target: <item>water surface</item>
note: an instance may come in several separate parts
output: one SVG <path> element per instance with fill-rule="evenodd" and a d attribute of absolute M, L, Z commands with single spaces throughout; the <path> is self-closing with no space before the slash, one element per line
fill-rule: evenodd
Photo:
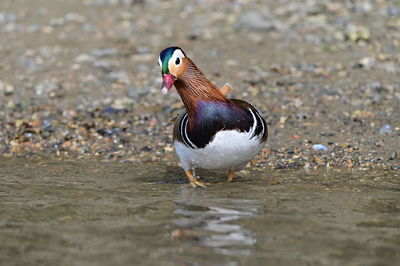
<path fill-rule="evenodd" d="M 0 161 L 0 264 L 6 265 L 250 265 L 394 265 L 400 261 L 400 194 L 399 173 L 392 171 L 359 171 L 339 170 L 297 171 L 275 170 L 249 171 L 244 173 L 232 183 L 227 183 L 223 173 L 199 172 L 206 182 L 212 183 L 207 189 L 193 189 L 188 186 L 179 167 L 152 164 L 110 163 L 87 161 L 28 161 L 11 159 Z"/>

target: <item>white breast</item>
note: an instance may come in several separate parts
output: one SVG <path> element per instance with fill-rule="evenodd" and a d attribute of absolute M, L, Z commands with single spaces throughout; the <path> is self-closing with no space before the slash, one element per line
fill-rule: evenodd
<path fill-rule="evenodd" d="M 211 170 L 220 170 L 224 169 L 231 170 L 239 170 L 245 167 L 249 160 L 255 156 L 262 148 L 264 144 L 259 138 L 253 136 L 254 128 L 248 132 L 241 132 L 234 130 L 219 131 L 214 138 L 206 147 L 199 149 L 193 149 L 180 142 L 175 142 L 174 144 L 177 155 L 178 154 L 184 170 L 189 170 L 195 167 Z"/>

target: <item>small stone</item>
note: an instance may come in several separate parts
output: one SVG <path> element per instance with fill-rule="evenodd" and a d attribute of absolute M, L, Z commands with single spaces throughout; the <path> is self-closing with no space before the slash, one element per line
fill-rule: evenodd
<path fill-rule="evenodd" d="M 195 231 L 188 229 L 176 229 L 171 232 L 171 238 L 174 240 L 182 240 L 199 241 L 200 239 L 200 234 Z"/>
<path fill-rule="evenodd" d="M 233 59 L 230 59 L 226 61 L 225 64 L 226 66 L 230 67 L 239 65 L 239 62 L 238 61 Z"/>
<path fill-rule="evenodd" d="M 39 83 L 34 86 L 34 89 L 36 93 L 36 95 L 42 95 L 50 93 L 50 92 L 61 88 L 61 85 L 56 83 L 51 80 L 44 80 L 44 81 Z"/>
<path fill-rule="evenodd" d="M 375 116 L 374 113 L 371 112 L 366 110 L 355 110 L 352 115 L 353 115 L 353 117 L 361 119 L 366 118 L 371 118 Z"/>
<path fill-rule="evenodd" d="M 40 128 L 43 130 L 47 130 L 51 129 L 52 125 L 52 121 L 47 119 L 45 119 L 41 121 Z"/>
<path fill-rule="evenodd" d="M 399 157 L 398 156 L 397 152 L 392 152 L 389 158 L 387 159 L 391 160 L 395 160 Z"/>
<path fill-rule="evenodd" d="M 94 57 L 90 55 L 86 54 L 81 54 L 75 58 L 75 62 L 79 63 L 88 62 L 92 62 L 94 59 Z"/>
<path fill-rule="evenodd" d="M 312 147 L 313 150 L 318 151 L 327 151 L 329 150 L 325 145 L 321 144 L 314 144 Z"/>
<path fill-rule="evenodd" d="M 351 24 L 347 27 L 347 28 L 345 32 L 345 39 L 355 43 L 361 41 L 369 42 L 371 37 L 370 32 L 368 28 L 362 26 L 358 26 Z"/>
<path fill-rule="evenodd" d="M 361 59 L 357 62 L 356 66 L 360 68 L 370 69 L 375 63 L 376 62 L 375 58 L 367 57 Z"/>
<path fill-rule="evenodd" d="M 13 86 L 9 84 L 3 83 L 5 82 L 0 81 L 0 92 L 3 91 L 5 95 L 12 95 L 14 92 L 14 86 Z"/>
<path fill-rule="evenodd" d="M 390 16 L 394 16 L 392 17 L 399 16 L 400 14 L 400 8 L 394 7 L 390 7 L 387 10 L 387 14 Z"/>
<path fill-rule="evenodd" d="M 153 149 L 149 146 L 145 146 L 140 150 L 146 152 L 151 152 L 152 150 Z"/>
<path fill-rule="evenodd" d="M 119 109 L 109 106 L 107 107 L 106 107 L 101 111 L 101 115 L 104 116 L 114 115 L 116 114 L 123 113 L 124 111 L 124 109 Z"/>
<path fill-rule="evenodd" d="M 391 134 L 393 130 L 392 126 L 391 126 L 387 124 L 383 126 L 379 129 L 379 134 L 382 135 L 387 135 Z"/>
<path fill-rule="evenodd" d="M 0 13 L 0 23 L 6 23 L 15 22 L 17 19 L 17 15 L 13 13 L 1 12 Z"/>

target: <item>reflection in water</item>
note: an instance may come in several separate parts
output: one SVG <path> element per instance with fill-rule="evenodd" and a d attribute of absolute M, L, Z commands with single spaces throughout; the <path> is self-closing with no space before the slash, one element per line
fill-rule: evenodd
<path fill-rule="evenodd" d="M 183 188 L 180 198 L 176 201 L 179 207 L 173 213 L 183 215 L 183 218 L 178 219 L 173 222 L 175 226 L 181 229 L 185 229 L 192 230 L 198 234 L 198 240 L 200 245 L 212 248 L 215 252 L 226 255 L 237 255 L 241 256 L 250 254 L 250 249 L 245 249 L 245 246 L 250 246 L 256 243 L 257 241 L 253 233 L 249 230 L 238 224 L 233 223 L 240 219 L 257 216 L 258 214 L 258 203 L 256 200 L 242 199 L 220 198 L 203 191 L 200 193 L 189 188 Z M 235 247 L 240 247 L 240 249 L 235 249 Z"/>

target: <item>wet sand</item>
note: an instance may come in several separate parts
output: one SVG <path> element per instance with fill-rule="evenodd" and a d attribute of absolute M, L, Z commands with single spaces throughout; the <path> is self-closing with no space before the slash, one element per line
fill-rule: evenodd
<path fill-rule="evenodd" d="M 191 189 L 184 179 L 182 171 L 178 167 L 153 164 L 146 164 L 63 161 L 30 161 L 0 160 L 0 205 L 1 213 L 0 236 L 0 264 L 5 265 L 123 265 L 131 264 L 150 265 L 381 265 L 394 265 L 400 260 L 400 235 L 399 174 L 392 171 L 385 172 L 324 170 L 315 171 L 291 170 L 249 171 L 232 183 L 226 183 L 223 173 L 210 176 L 204 180 L 211 183 L 207 189 Z M 201 172 L 205 176 L 211 173 Z"/>

